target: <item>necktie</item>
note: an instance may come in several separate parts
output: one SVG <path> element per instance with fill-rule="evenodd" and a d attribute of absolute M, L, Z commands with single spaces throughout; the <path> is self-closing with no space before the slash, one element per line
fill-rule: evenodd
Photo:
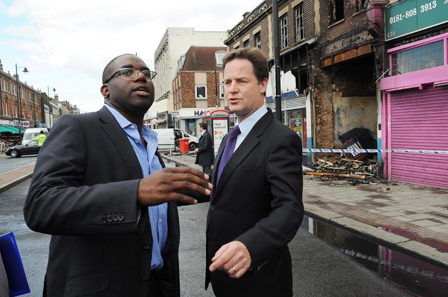
<path fill-rule="evenodd" d="M 230 133 L 227 142 L 219 165 L 217 179 L 217 184 L 219 181 L 219 179 L 224 168 L 227 162 L 230 158 L 232 155 L 235 148 L 236 142 L 237 137 L 241 132 L 238 125 L 233 128 L 233 129 Z"/>

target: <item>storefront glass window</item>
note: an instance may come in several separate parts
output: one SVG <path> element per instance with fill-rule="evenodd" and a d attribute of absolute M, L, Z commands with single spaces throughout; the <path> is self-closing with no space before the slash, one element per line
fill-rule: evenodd
<path fill-rule="evenodd" d="M 396 75 L 422 70 L 442 66 L 444 62 L 444 49 L 443 40 L 418 47 L 394 54 L 392 56 L 392 75 Z"/>
<path fill-rule="evenodd" d="M 307 109 L 303 108 L 301 109 L 289 110 L 285 112 L 283 112 L 283 121 L 284 123 L 284 118 L 286 113 L 286 122 L 288 126 L 289 127 L 299 135 L 302 140 L 304 147 L 306 147 L 306 135 L 306 110 Z"/>

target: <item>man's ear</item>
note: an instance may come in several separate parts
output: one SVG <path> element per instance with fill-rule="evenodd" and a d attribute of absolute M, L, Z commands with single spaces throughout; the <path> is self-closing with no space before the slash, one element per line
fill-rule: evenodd
<path fill-rule="evenodd" d="M 109 97 L 110 92 L 109 91 L 109 85 L 107 84 L 103 84 L 100 90 L 102 95 L 103 95 L 104 99 L 108 99 Z"/>

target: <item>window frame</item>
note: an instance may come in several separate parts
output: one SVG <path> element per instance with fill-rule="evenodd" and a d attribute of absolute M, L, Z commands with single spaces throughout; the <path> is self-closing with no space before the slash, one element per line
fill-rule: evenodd
<path fill-rule="evenodd" d="M 288 23 L 287 14 L 285 13 L 284 15 L 280 17 L 280 33 L 281 31 L 280 38 L 280 48 L 283 49 L 288 47 Z"/>
<path fill-rule="evenodd" d="M 261 49 L 261 34 L 262 33 L 258 32 L 254 34 L 254 47 Z"/>
<path fill-rule="evenodd" d="M 209 99 L 207 97 L 207 85 L 195 85 L 195 98 L 199 100 Z M 205 97 L 198 97 L 198 88 L 202 88 L 203 87 L 205 91 Z"/>
<path fill-rule="evenodd" d="M 295 34 L 296 42 L 300 41 L 304 39 L 305 39 L 304 20 L 303 2 L 294 7 L 295 28 Z M 300 11 L 300 15 L 298 15 L 299 13 Z"/>

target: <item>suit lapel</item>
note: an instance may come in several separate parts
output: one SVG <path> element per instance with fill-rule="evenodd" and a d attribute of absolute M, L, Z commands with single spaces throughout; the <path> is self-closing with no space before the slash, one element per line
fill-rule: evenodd
<path fill-rule="evenodd" d="M 219 182 L 216 189 L 212 195 L 211 200 L 218 195 L 237 168 L 251 152 L 260 142 L 260 138 L 263 134 L 267 126 L 274 118 L 271 111 L 268 111 L 255 125 L 250 132 L 231 157 L 227 163 L 226 166 L 222 172 Z M 227 143 L 228 135 L 226 135 L 225 142 L 220 147 L 217 155 L 216 164 L 220 163 L 225 146 Z M 215 171 L 216 174 L 213 174 L 212 181 L 214 185 L 216 185 L 217 167 Z"/>
<path fill-rule="evenodd" d="M 128 172 L 132 179 L 138 179 L 143 177 L 142 174 L 140 164 L 128 139 L 125 133 L 116 120 L 106 107 L 102 107 L 98 112 L 99 117 L 101 121 L 101 125 L 104 130 L 111 139 L 121 156 L 127 166 Z"/>

